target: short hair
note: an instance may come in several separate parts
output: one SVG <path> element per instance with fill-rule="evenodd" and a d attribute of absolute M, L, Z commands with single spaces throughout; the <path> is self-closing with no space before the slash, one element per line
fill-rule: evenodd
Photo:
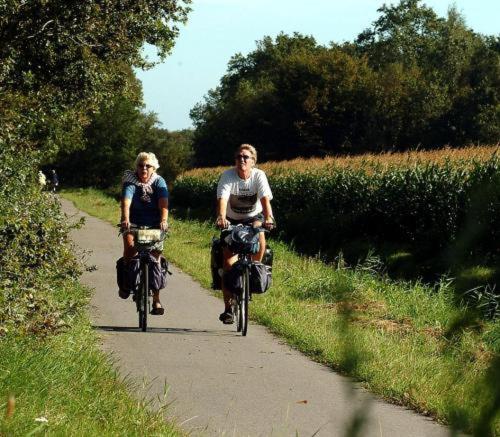
<path fill-rule="evenodd" d="M 240 145 L 237 150 L 236 153 L 237 154 L 243 150 L 245 150 L 249 151 L 252 156 L 253 160 L 254 158 L 254 163 L 257 163 L 257 152 L 254 146 L 245 143 Z"/>
<path fill-rule="evenodd" d="M 154 168 L 156 171 L 160 166 L 158 160 L 155 154 L 151 152 L 140 152 L 137 156 L 135 162 L 135 167 L 136 167 L 142 162 L 149 162 Z"/>

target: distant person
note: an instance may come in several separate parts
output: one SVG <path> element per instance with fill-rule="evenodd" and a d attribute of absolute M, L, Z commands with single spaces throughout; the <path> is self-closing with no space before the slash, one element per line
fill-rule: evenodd
<path fill-rule="evenodd" d="M 59 179 L 55 169 L 52 169 L 51 172 L 51 183 L 52 191 L 55 192 L 57 191 L 59 184 Z"/>
<path fill-rule="evenodd" d="M 46 187 L 47 181 L 45 174 L 40 170 L 38 173 L 38 180 L 39 184 L 43 190 Z"/>
<path fill-rule="evenodd" d="M 138 254 L 134 246 L 134 233 L 128 232 L 131 226 L 144 226 L 161 229 L 163 231 L 168 231 L 168 199 L 169 195 L 166 181 L 155 172 L 160 166 L 154 153 L 140 152 L 135 161 L 135 170 L 126 170 L 122 182 L 121 207 L 121 227 L 124 232 L 123 237 L 124 249 L 123 256 L 126 266 L 132 258 Z M 153 290 L 153 308 L 151 314 L 156 315 L 163 315 L 164 311 L 159 298 L 159 290 Z M 158 242 L 152 253 L 159 263 L 163 247 L 163 242 Z M 119 289 L 119 296 L 124 299 L 129 297 L 131 291 Z"/>
<path fill-rule="evenodd" d="M 236 166 L 223 172 L 218 183 L 217 192 L 217 214 L 216 225 L 223 230 L 230 224 L 250 224 L 257 228 L 263 226 L 268 229 L 274 227 L 274 220 L 271 205 L 272 193 L 266 176 L 263 170 L 255 168 L 257 160 L 257 151 L 251 144 L 242 144 L 236 151 L 234 157 Z M 225 308 L 223 313 L 219 315 L 219 320 L 226 324 L 234 323 L 231 305 L 232 293 L 224 285 L 222 280 L 222 289 Z M 223 271 L 228 272 L 237 260 L 237 256 L 227 247 L 223 247 Z M 259 252 L 251 257 L 256 261 L 262 261 L 266 246 L 265 236 L 262 231 L 259 235 Z"/>

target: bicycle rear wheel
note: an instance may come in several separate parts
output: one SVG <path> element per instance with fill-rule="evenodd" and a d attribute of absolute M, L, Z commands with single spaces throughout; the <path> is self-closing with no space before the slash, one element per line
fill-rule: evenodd
<path fill-rule="evenodd" d="M 243 288 L 243 292 L 240 301 L 240 310 L 241 328 L 241 332 L 243 336 L 247 336 L 248 322 L 248 306 L 250 294 L 249 283 L 249 268 L 250 267 L 246 266 L 243 271 L 242 276 Z"/>
<path fill-rule="evenodd" d="M 149 299 L 149 271 L 147 263 L 141 263 L 141 281 L 139 289 L 140 289 L 140 296 L 138 296 L 139 320 L 139 326 L 144 333 L 147 328 L 148 301 Z"/>

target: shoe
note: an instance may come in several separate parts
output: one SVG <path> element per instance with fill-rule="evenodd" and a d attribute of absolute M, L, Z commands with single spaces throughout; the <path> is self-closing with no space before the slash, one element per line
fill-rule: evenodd
<path fill-rule="evenodd" d="M 120 298 L 125 299 L 126 299 L 130 296 L 130 292 L 129 290 L 119 289 L 119 291 L 118 293 Z"/>
<path fill-rule="evenodd" d="M 233 324 L 234 322 L 234 318 L 232 312 L 229 310 L 225 310 L 224 312 L 219 315 L 219 320 L 224 324 Z"/>
<path fill-rule="evenodd" d="M 156 307 L 154 303 L 150 314 L 153 315 L 163 315 L 164 313 L 164 308 L 160 306 L 161 307 Z"/>

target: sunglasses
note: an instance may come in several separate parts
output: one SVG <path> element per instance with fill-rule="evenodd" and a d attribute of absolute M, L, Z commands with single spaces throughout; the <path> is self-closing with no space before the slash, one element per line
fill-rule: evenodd
<path fill-rule="evenodd" d="M 239 154 L 235 156 L 235 159 L 239 160 L 242 159 L 246 162 L 247 160 L 252 158 L 252 156 L 248 155 Z"/>
<path fill-rule="evenodd" d="M 147 164 L 138 164 L 137 167 L 140 168 L 146 168 L 148 169 L 153 168 L 153 165 Z"/>

